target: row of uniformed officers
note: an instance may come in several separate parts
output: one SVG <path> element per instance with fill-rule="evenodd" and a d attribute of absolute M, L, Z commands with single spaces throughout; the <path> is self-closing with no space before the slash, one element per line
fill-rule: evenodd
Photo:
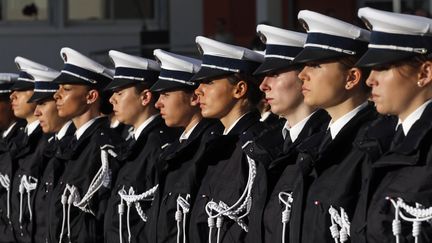
<path fill-rule="evenodd" d="M 62 48 L 60 52 L 65 65 L 61 72 L 21 57 L 14 59 L 20 70 L 19 78 L 4 73 L 0 86 L 1 123 L 0 158 L 0 242 L 121 242 L 218 242 L 432 242 L 432 39 L 432 19 L 363 8 L 357 13 L 371 31 L 307 10 L 300 11 L 298 17 L 306 30 L 305 34 L 259 24 L 257 30 L 266 44 L 265 54 L 198 36 L 196 41 L 203 56 L 198 60 L 158 49 L 154 51 L 155 61 L 115 51 L 108 52 L 115 66 L 114 72 L 70 48 Z M 264 96 L 273 114 L 282 118 L 264 121 L 256 107 Z"/>

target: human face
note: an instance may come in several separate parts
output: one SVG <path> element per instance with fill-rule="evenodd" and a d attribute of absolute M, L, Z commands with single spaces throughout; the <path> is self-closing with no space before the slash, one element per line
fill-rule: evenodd
<path fill-rule="evenodd" d="M 303 100 L 302 89 L 302 83 L 298 76 L 299 71 L 285 71 L 287 72 L 282 72 L 270 74 L 266 76 L 260 86 L 260 90 L 265 93 L 265 98 L 266 102 L 270 105 L 272 113 L 282 116 L 286 116 L 292 112 L 301 104 Z"/>
<path fill-rule="evenodd" d="M 336 106 L 344 101 L 347 97 L 347 92 L 345 88 L 348 73 L 342 68 L 342 64 L 335 62 L 322 62 L 318 63 L 308 63 L 299 74 L 298 77 L 303 81 L 302 92 L 304 96 L 304 102 L 308 105 L 314 107 L 327 108 Z"/>
<path fill-rule="evenodd" d="M 213 80 L 207 83 L 201 83 L 194 93 L 198 94 L 201 111 L 202 116 L 206 118 L 213 118 L 220 119 L 228 115 L 232 110 L 237 100 L 234 96 L 235 90 L 235 86 L 229 82 L 227 78 Z"/>
<path fill-rule="evenodd" d="M 57 108 L 59 116 L 64 118 L 71 119 L 81 115 L 89 109 L 89 105 L 87 101 L 87 97 L 89 93 L 89 89 L 87 86 L 83 85 L 61 84 L 59 90 L 55 93 L 54 97 L 56 101 Z"/>
<path fill-rule="evenodd" d="M 189 123 L 194 113 L 194 108 L 191 103 L 193 99 L 193 93 L 188 93 L 184 91 L 178 90 L 174 91 L 162 92 L 159 97 L 155 105 L 156 108 L 160 110 L 160 113 L 165 122 L 167 126 L 172 127 L 186 127 Z"/>
<path fill-rule="evenodd" d="M 33 113 L 35 109 L 36 105 L 35 103 L 27 103 L 27 102 L 31 97 L 33 94 L 33 90 L 28 90 L 26 91 L 15 91 L 11 94 L 10 98 L 12 102 L 12 108 L 15 116 L 19 118 L 26 119 L 33 117 Z"/>
<path fill-rule="evenodd" d="M 12 110 L 11 104 L 9 100 L 7 99 L 5 100 L 0 100 L 0 131 L 6 130 L 11 124 L 14 119 L 15 119 L 14 114 Z"/>
<path fill-rule="evenodd" d="M 129 87 L 114 91 L 109 101 L 113 105 L 113 109 L 114 115 L 117 120 L 125 124 L 132 125 L 135 127 L 138 126 L 139 115 L 143 112 L 144 106 L 142 105 L 142 101 L 141 97 L 137 92 L 135 87 Z"/>
<path fill-rule="evenodd" d="M 38 103 L 34 112 L 34 114 L 38 119 L 40 123 L 40 125 L 44 133 L 53 133 L 58 132 L 61 128 L 66 122 L 67 120 L 64 118 L 59 117 L 55 100 L 46 100 L 44 101 L 38 102 Z"/>
<path fill-rule="evenodd" d="M 413 111 L 415 107 L 410 108 L 418 93 L 419 89 L 416 84 L 417 82 L 416 78 L 417 76 L 413 68 L 405 64 L 397 66 L 389 66 L 372 70 L 366 82 L 366 84 L 372 88 L 372 100 L 374 101 L 377 111 L 382 114 L 387 114 L 400 115 L 404 113 Z"/>

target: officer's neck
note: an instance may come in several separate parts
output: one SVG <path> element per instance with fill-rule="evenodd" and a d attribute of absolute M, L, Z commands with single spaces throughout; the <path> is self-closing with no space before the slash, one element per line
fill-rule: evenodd
<path fill-rule="evenodd" d="M 233 125 L 237 120 L 245 114 L 251 111 L 252 110 L 251 107 L 247 106 L 242 106 L 239 101 L 234 106 L 224 117 L 220 118 L 220 120 L 224 127 L 227 129 Z"/>
<path fill-rule="evenodd" d="M 294 126 L 298 123 L 303 120 L 315 111 L 315 109 L 307 105 L 303 102 L 300 103 L 302 104 L 300 104 L 294 108 L 289 110 L 290 111 L 285 112 L 282 116 L 284 118 L 288 121 L 290 126 Z"/>
<path fill-rule="evenodd" d="M 72 120 L 76 128 L 77 129 L 78 129 L 86 123 L 91 120 L 99 116 L 100 116 L 100 111 L 97 109 L 92 107 L 86 111 L 82 114 L 76 117 L 72 118 Z"/>

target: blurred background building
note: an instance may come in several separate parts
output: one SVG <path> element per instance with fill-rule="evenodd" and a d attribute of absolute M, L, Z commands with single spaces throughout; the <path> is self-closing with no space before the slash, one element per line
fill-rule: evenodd
<path fill-rule="evenodd" d="M 62 67 L 63 63 L 59 55 L 60 48 L 66 46 L 74 48 L 103 63 L 110 65 L 107 53 L 110 48 L 136 55 L 152 57 L 152 49 L 161 48 L 188 55 L 198 55 L 194 42 L 195 36 L 202 35 L 248 47 L 260 48 L 260 43 L 255 34 L 256 24 L 265 23 L 288 29 L 300 30 L 297 20 L 297 12 L 302 9 L 309 9 L 361 25 L 361 21 L 356 17 L 358 7 L 369 6 L 390 11 L 410 13 L 428 16 L 432 9 L 432 0 L 328 0 L 324 1 L 312 0 L 0 0 L 0 72 L 17 71 L 13 60 L 18 54 L 58 69 Z"/>

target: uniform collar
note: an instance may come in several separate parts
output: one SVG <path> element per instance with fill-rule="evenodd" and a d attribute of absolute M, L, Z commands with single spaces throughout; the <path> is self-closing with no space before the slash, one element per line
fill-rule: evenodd
<path fill-rule="evenodd" d="M 72 121 L 68 121 L 68 122 L 64 124 L 62 128 L 57 132 L 55 136 L 57 140 L 60 140 L 66 135 L 67 131 L 72 123 Z"/>
<path fill-rule="evenodd" d="M 365 102 L 355 108 L 341 117 L 335 121 L 330 121 L 329 127 L 332 138 L 333 140 L 337 135 L 348 122 L 360 111 L 365 108 L 368 104 L 368 103 L 366 100 Z"/>
<path fill-rule="evenodd" d="M 34 121 L 28 124 L 27 125 L 25 129 L 27 135 L 30 136 L 35 130 L 38 126 L 40 122 L 38 121 L 40 120 L 35 120 L 37 121 Z"/>
<path fill-rule="evenodd" d="M 75 135 L 77 140 L 81 139 L 80 138 L 89 127 L 98 119 L 102 117 L 103 116 L 99 116 L 97 117 L 96 117 L 86 122 L 86 123 L 76 130 Z"/>
<path fill-rule="evenodd" d="M 2 138 L 6 138 L 10 133 L 15 126 L 16 126 L 17 122 L 15 122 L 11 124 L 2 134 Z"/>
<path fill-rule="evenodd" d="M 197 122 L 194 126 L 187 131 L 186 130 L 184 131 L 183 132 L 180 137 L 179 140 L 180 143 L 188 139 L 194 130 L 200 122 Z"/>
<path fill-rule="evenodd" d="M 290 136 L 290 138 L 292 142 L 295 142 L 299 135 L 302 131 L 304 127 L 310 118 L 315 112 L 314 112 L 293 126 L 291 127 L 288 120 L 286 121 L 283 129 L 282 130 L 282 135 L 285 141 L 287 134 L 291 135 Z"/>
<path fill-rule="evenodd" d="M 138 139 L 142 132 L 155 118 L 159 116 L 159 114 L 156 114 L 151 116 L 143 122 L 134 132 L 134 139 L 137 140 L 138 140 Z"/>
<path fill-rule="evenodd" d="M 224 130 L 223 135 L 226 135 L 230 133 L 230 132 L 237 124 L 243 117 L 249 113 L 250 112 L 246 112 L 246 113 L 239 117 L 229 128 Z"/>
<path fill-rule="evenodd" d="M 407 117 L 404 121 L 399 120 L 398 125 L 397 123 L 396 129 L 401 123 L 405 135 L 407 135 L 411 128 L 417 120 L 419 120 L 427 106 L 432 102 L 432 100 L 430 99 L 420 106 L 413 112 L 409 115 Z"/>

